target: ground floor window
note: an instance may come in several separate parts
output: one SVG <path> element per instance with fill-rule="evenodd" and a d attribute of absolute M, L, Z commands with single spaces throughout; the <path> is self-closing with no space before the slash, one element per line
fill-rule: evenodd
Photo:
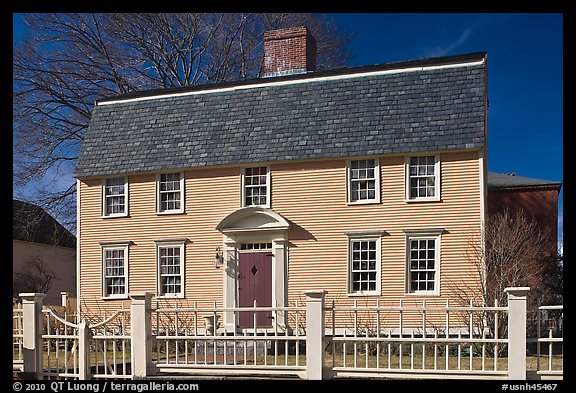
<path fill-rule="evenodd" d="M 128 244 L 120 244 L 118 245 L 107 245 L 102 247 L 103 269 L 103 297 L 107 298 L 122 297 L 126 297 L 128 293 Z"/>
<path fill-rule="evenodd" d="M 381 231 L 373 232 L 349 233 L 349 275 L 348 273 L 349 280 L 348 289 L 349 294 L 364 295 L 376 295 L 380 293 L 381 245 Z"/>
<path fill-rule="evenodd" d="M 444 230 L 438 229 L 436 230 L 420 230 L 407 231 L 407 248 L 406 293 L 429 295 L 439 295 L 439 276 L 440 254 L 440 233 Z"/>
<path fill-rule="evenodd" d="M 184 242 L 168 243 L 157 242 L 157 254 L 158 276 L 158 295 L 166 297 L 184 297 L 184 279 L 183 275 L 184 271 L 183 265 L 184 259 Z"/>

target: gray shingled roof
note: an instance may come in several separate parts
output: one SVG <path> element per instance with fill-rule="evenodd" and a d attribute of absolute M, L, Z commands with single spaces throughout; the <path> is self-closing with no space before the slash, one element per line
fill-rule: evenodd
<path fill-rule="evenodd" d="M 509 174 L 505 174 L 489 172 L 488 175 L 488 188 L 502 188 L 525 187 L 533 187 L 550 186 L 559 187 L 563 184 L 560 182 L 548 180 L 523 177 Z"/>
<path fill-rule="evenodd" d="M 235 90 L 213 91 L 218 85 L 205 86 L 203 93 L 133 101 L 103 102 L 94 109 L 75 171 L 77 178 L 126 173 L 232 164 L 377 155 L 400 153 L 482 148 L 484 144 L 485 100 L 485 63 L 473 65 L 329 80 L 317 80 L 325 74 L 321 72 L 299 77 L 259 79 L 258 83 L 273 83 L 259 88 L 239 81 Z M 469 54 L 467 62 L 482 60 L 486 53 Z M 349 76 L 366 68 L 344 69 L 342 76 Z M 449 64 L 454 58 L 438 58 L 437 64 Z M 435 65 L 435 60 L 426 59 L 425 65 Z M 308 83 L 285 83 L 304 80 Z M 382 69 L 395 68 L 387 64 Z M 402 68 L 402 63 L 396 63 L 397 68 Z"/>

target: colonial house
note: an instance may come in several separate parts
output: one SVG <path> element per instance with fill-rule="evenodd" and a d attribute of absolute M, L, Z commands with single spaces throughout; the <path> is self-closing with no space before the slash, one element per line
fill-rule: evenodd
<path fill-rule="evenodd" d="M 97 101 L 75 171 L 78 195 L 78 249 L 79 295 L 83 314 L 91 307 L 118 308 L 134 292 L 150 292 L 163 301 L 202 302 L 223 307 L 289 305 L 301 298 L 304 290 L 325 289 L 329 300 L 389 301 L 418 300 L 445 302 L 455 285 L 472 293 L 479 290 L 478 261 L 469 260 L 464 250 L 470 238 L 479 239 L 487 207 L 486 133 L 487 117 L 487 56 L 485 52 L 356 67 L 315 70 L 315 40 L 303 26 L 269 32 L 264 35 L 264 77 L 251 80 L 125 94 Z M 224 319 L 225 326 L 241 326 L 250 322 Z M 271 323 L 264 316 L 259 325 Z"/>

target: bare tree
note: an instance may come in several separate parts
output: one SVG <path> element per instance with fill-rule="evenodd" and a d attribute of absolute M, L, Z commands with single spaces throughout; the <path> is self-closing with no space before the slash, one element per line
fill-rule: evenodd
<path fill-rule="evenodd" d="M 13 282 L 13 297 L 17 297 L 19 293 L 41 293 L 45 294 L 49 291 L 53 284 L 53 281 L 58 279 L 54 272 L 45 264 L 41 257 L 35 256 L 26 260 L 20 271 L 14 273 Z"/>
<path fill-rule="evenodd" d="M 259 77 L 262 71 L 263 33 L 267 30 L 306 24 L 317 40 L 317 68 L 331 67 L 344 65 L 350 56 L 346 48 L 349 35 L 337 29 L 333 21 L 325 15 L 293 13 L 285 14 L 238 13 L 230 14 L 100 14 L 82 13 L 78 14 L 27 14 L 23 17 L 30 33 L 15 46 L 13 55 L 14 185 L 16 190 L 43 180 L 48 186 L 39 186 L 28 200 L 35 202 L 59 218 L 64 225 L 74 231 L 75 221 L 75 184 L 71 176 L 95 100 L 105 97 L 140 90 L 157 89 L 245 79 Z"/>
<path fill-rule="evenodd" d="M 503 306 L 507 304 L 507 295 L 504 288 L 530 286 L 529 303 L 534 303 L 537 298 L 541 298 L 553 286 L 549 272 L 553 264 L 548 255 L 549 243 L 547 230 L 541 228 L 535 220 L 522 210 L 506 210 L 491 215 L 487 218 L 482 235 L 470 236 L 465 253 L 466 259 L 474 263 L 480 282 L 480 286 L 478 292 L 473 290 L 463 283 L 457 282 L 450 282 L 448 287 L 454 297 L 461 300 L 462 305 L 467 305 L 472 297 L 475 304 L 482 304 L 486 306 L 498 305 Z M 479 335 L 485 330 L 491 336 L 505 337 L 507 329 L 507 315 L 499 312 L 497 325 L 495 319 L 497 314 L 493 312 L 485 312 L 473 321 Z"/>

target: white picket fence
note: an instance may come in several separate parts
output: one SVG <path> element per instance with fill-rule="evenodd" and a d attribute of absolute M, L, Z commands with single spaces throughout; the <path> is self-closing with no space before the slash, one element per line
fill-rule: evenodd
<path fill-rule="evenodd" d="M 306 291 L 306 303 L 282 307 L 220 308 L 215 305 L 179 304 L 152 307 L 151 294 L 131 294 L 131 308 L 123 308 L 105 319 L 78 322 L 75 315 L 60 315 L 51 308 L 42 309 L 43 294 L 21 294 L 22 305 L 13 307 L 13 352 L 14 368 L 41 378 L 116 379 L 144 378 L 149 376 L 182 374 L 197 375 L 291 376 L 308 379 L 346 378 L 350 377 L 512 379 L 562 379 L 562 327 L 549 328 L 548 320 L 558 321 L 563 306 L 541 306 L 531 319 L 527 319 L 526 300 L 527 288 L 509 288 L 507 306 L 456 305 L 431 301 L 362 305 L 357 302 L 324 304 L 325 291 Z M 527 367 L 526 346 L 536 348 L 535 364 Z M 256 315 L 265 313 L 271 321 L 268 327 L 259 326 Z M 242 313 L 249 313 L 252 323 L 239 328 Z M 527 323 L 536 330 L 534 337 L 526 339 Z"/>
<path fill-rule="evenodd" d="M 195 302 L 193 307 L 157 307 L 153 312 L 153 335 L 155 339 L 153 346 L 153 361 L 159 372 L 168 373 L 184 372 L 190 374 L 226 374 L 232 372 L 236 374 L 263 374 L 305 376 L 306 367 L 304 350 L 307 337 L 304 332 L 306 308 L 298 305 L 291 307 L 259 307 L 255 304 L 253 308 L 217 308 L 215 304 L 211 307 L 199 307 Z M 241 329 L 230 329 L 222 325 L 224 314 L 232 315 L 237 318 L 248 312 L 252 324 Z M 257 326 L 257 314 L 271 314 L 271 325 L 267 327 Z"/>
<path fill-rule="evenodd" d="M 329 364 L 335 376 L 356 377 L 360 376 L 405 378 L 410 377 L 420 378 L 424 377 L 481 378 L 508 378 L 508 365 L 506 359 L 499 359 L 500 354 L 508 352 L 509 338 L 505 329 L 499 329 L 498 322 L 508 314 L 508 307 L 487 307 L 475 305 L 471 302 L 466 306 L 451 306 L 447 300 L 443 305 L 435 304 L 431 305 L 424 300 L 411 302 L 407 305 L 401 301 L 395 306 L 391 305 L 359 306 L 357 300 L 350 307 L 338 307 L 333 303 L 329 311 L 332 319 L 331 358 Z M 351 317 L 351 322 L 339 334 L 336 322 L 340 313 Z M 501 330 L 504 334 L 498 335 Z"/>

